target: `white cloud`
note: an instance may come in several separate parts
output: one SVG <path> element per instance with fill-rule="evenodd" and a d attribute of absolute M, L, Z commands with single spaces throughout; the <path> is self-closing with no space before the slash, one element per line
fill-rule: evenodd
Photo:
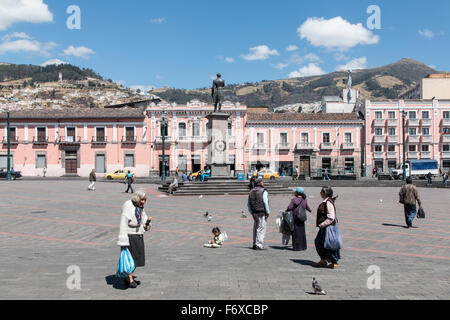
<path fill-rule="evenodd" d="M 277 50 L 275 49 L 270 49 L 268 46 L 264 45 L 260 45 L 262 46 L 258 46 L 251 48 L 250 49 L 250 53 L 246 55 L 241 55 L 242 58 L 249 61 L 263 60 L 267 60 L 270 56 L 274 55 L 278 56 L 279 54 Z"/>
<path fill-rule="evenodd" d="M 227 57 L 226 56 L 225 61 L 229 63 L 234 63 L 235 61 L 235 59 L 231 57 Z"/>
<path fill-rule="evenodd" d="M 32 23 L 36 23 L 53 22 L 53 14 L 49 10 L 47 4 L 44 3 L 43 0 L 0 0 L 0 30 L 5 30 L 15 23 L 25 22 Z"/>
<path fill-rule="evenodd" d="M 296 78 L 312 76 L 321 75 L 325 74 L 325 73 L 320 67 L 313 63 L 310 63 L 310 64 L 292 72 L 288 75 L 291 78 Z"/>
<path fill-rule="evenodd" d="M 281 69 L 280 70 L 285 68 L 289 66 L 289 64 L 287 63 L 280 63 L 278 64 L 273 66 L 273 68 L 277 69 Z"/>
<path fill-rule="evenodd" d="M 291 45 L 287 47 L 286 50 L 287 51 L 289 52 L 298 50 L 298 47 L 295 45 Z"/>
<path fill-rule="evenodd" d="M 52 59 L 47 61 L 40 65 L 43 67 L 50 65 L 57 65 L 66 64 L 68 63 L 58 59 Z"/>
<path fill-rule="evenodd" d="M 159 17 L 161 18 L 154 18 L 150 19 L 150 22 L 154 24 L 161 24 L 165 22 L 167 20 L 163 17 Z"/>
<path fill-rule="evenodd" d="M 339 16 L 328 20 L 316 17 L 307 19 L 297 30 L 298 34 L 301 39 L 307 39 L 313 46 L 320 47 L 324 47 L 330 50 L 343 51 L 348 50 L 358 45 L 362 45 L 375 44 L 379 42 L 379 37 L 375 35 L 364 27 L 361 23 L 356 24 L 352 24 Z"/>
<path fill-rule="evenodd" d="M 311 53 L 304 55 L 304 59 L 310 61 L 315 62 L 319 62 L 321 61 L 320 57 L 319 57 L 316 55 L 312 53 Z"/>
<path fill-rule="evenodd" d="M 361 58 L 356 58 L 344 65 L 340 65 L 336 67 L 336 71 L 346 71 L 350 69 L 353 70 L 362 69 L 366 69 L 367 67 L 367 58 L 365 57 L 359 57 Z"/>
<path fill-rule="evenodd" d="M 338 61 L 350 60 L 350 57 L 347 56 L 341 52 L 337 52 L 334 56 L 335 60 Z"/>
<path fill-rule="evenodd" d="M 433 39 L 435 35 L 434 32 L 428 29 L 422 29 L 424 30 L 419 30 L 418 32 L 421 36 L 431 39 L 432 37 Z"/>
<path fill-rule="evenodd" d="M 12 33 L 4 36 L 0 45 L 0 54 L 13 53 L 26 53 L 37 54 L 45 56 L 49 55 L 49 51 L 57 45 L 53 42 L 40 42 L 31 38 L 28 34 L 22 33 Z"/>
<path fill-rule="evenodd" d="M 65 51 L 64 49 L 64 54 L 68 56 L 74 56 L 80 58 L 89 58 L 89 55 L 95 54 L 96 53 L 92 50 L 88 48 L 83 46 L 77 47 L 75 47 L 71 45 Z"/>

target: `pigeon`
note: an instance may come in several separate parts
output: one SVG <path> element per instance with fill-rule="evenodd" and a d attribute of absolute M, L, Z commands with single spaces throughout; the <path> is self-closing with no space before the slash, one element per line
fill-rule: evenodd
<path fill-rule="evenodd" d="M 245 211 L 240 212 L 242 213 L 242 218 L 247 218 L 247 215 L 243 212 Z"/>
<path fill-rule="evenodd" d="M 325 295 L 328 293 L 324 290 L 323 290 L 321 286 L 320 286 L 315 278 L 313 278 L 312 286 L 314 290 L 314 294 L 317 295 Z"/>
<path fill-rule="evenodd" d="M 199 199 L 202 199 L 203 197 L 203 195 L 199 196 Z"/>
<path fill-rule="evenodd" d="M 204 215 L 204 217 L 208 217 L 209 216 L 209 212 L 206 212 Z"/>
<path fill-rule="evenodd" d="M 211 222 L 212 220 L 212 216 L 208 216 L 207 220 L 209 221 L 207 222 Z"/>

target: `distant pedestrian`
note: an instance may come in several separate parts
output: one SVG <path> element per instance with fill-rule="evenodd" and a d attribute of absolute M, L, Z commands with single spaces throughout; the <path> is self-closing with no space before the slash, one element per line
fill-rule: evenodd
<path fill-rule="evenodd" d="M 323 200 L 318 209 L 317 214 L 316 225 L 319 229 L 318 233 L 315 240 L 315 244 L 316 250 L 321 259 L 316 265 L 316 267 L 323 268 L 338 269 L 338 262 L 340 259 L 340 249 L 335 250 L 325 249 L 325 240 L 328 227 L 337 223 L 335 201 L 337 197 L 333 198 L 333 191 L 331 187 L 323 187 L 320 193 Z"/>
<path fill-rule="evenodd" d="M 92 170 L 89 176 L 89 182 L 92 183 L 88 186 L 88 190 L 90 191 L 94 191 L 96 190 L 95 186 L 96 180 L 96 176 L 95 169 L 92 169 Z"/>
<path fill-rule="evenodd" d="M 299 180 L 299 170 L 298 166 L 296 166 L 293 173 L 292 178 L 292 180 Z"/>
<path fill-rule="evenodd" d="M 377 169 L 375 166 L 373 169 L 373 176 L 371 177 L 377 177 Z"/>
<path fill-rule="evenodd" d="M 254 176 L 252 176 L 250 180 L 250 182 L 248 186 L 250 190 L 254 189 L 256 185 L 256 177 Z"/>
<path fill-rule="evenodd" d="M 175 174 L 177 178 L 179 174 L 179 170 L 177 166 L 175 173 Z"/>
<path fill-rule="evenodd" d="M 404 209 L 405 221 L 408 229 L 413 227 L 412 223 L 417 214 L 416 201 L 420 208 L 421 202 L 418 192 L 417 187 L 412 184 L 412 178 L 408 177 L 406 180 L 406 184 L 402 187 L 399 193 L 400 200 L 398 201 L 404 205 Z"/>
<path fill-rule="evenodd" d="M 292 238 L 293 246 L 294 251 L 305 251 L 307 248 L 307 243 L 305 226 L 305 222 L 299 217 L 306 217 L 306 212 L 312 212 L 308 204 L 306 199 L 307 197 L 305 193 L 303 188 L 296 188 L 294 191 L 294 197 L 291 201 L 286 211 L 292 211 L 294 219 L 294 230 L 292 234 Z"/>
<path fill-rule="evenodd" d="M 442 176 L 443 177 L 443 181 L 444 187 L 447 187 L 448 180 L 449 174 L 446 172 L 444 172 Z"/>
<path fill-rule="evenodd" d="M 134 191 L 132 187 L 132 183 L 133 184 L 135 179 L 134 178 L 133 174 L 129 171 L 128 172 L 126 176 L 126 181 L 125 181 L 128 185 L 127 190 L 124 192 L 127 193 L 131 188 L 131 193 L 134 193 Z"/>
<path fill-rule="evenodd" d="M 170 195 L 173 195 L 173 192 L 177 190 L 179 186 L 179 183 L 177 177 L 173 177 L 173 179 L 171 183 L 168 188 L 168 191 Z"/>
<path fill-rule="evenodd" d="M 433 176 L 431 172 L 430 172 L 426 175 L 427 179 L 427 185 L 432 185 L 432 178 Z"/>
<path fill-rule="evenodd" d="M 45 179 L 46 175 L 47 169 L 44 165 L 43 172 L 43 176 Z"/>
<path fill-rule="evenodd" d="M 323 181 L 329 181 L 331 180 L 328 173 L 328 169 L 326 168 L 325 167 L 323 177 Z"/>
<path fill-rule="evenodd" d="M 264 240 L 266 232 L 267 221 L 270 215 L 270 208 L 269 204 L 268 191 L 264 187 L 264 183 L 262 179 L 257 179 L 255 188 L 251 189 L 248 199 L 248 204 L 247 204 L 249 212 L 251 213 L 254 220 L 253 235 L 253 250 L 267 250 L 264 246 Z"/>
<path fill-rule="evenodd" d="M 117 245 L 121 247 L 122 250 L 128 249 L 132 256 L 136 267 L 145 267 L 145 255 L 144 234 L 151 229 L 151 218 L 148 217 L 144 209 L 144 206 L 147 200 L 145 192 L 141 191 L 137 191 L 135 195 L 133 195 L 131 199 L 125 202 L 122 207 L 122 214 L 120 224 L 120 230 Z M 135 280 L 133 276 L 134 270 L 125 280 L 125 284 L 130 288 L 135 288 L 140 285 L 140 281 Z"/>

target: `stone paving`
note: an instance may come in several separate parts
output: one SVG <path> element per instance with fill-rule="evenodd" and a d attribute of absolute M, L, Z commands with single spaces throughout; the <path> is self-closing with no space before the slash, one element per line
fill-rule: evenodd
<path fill-rule="evenodd" d="M 150 195 L 145 211 L 153 218 L 153 230 L 145 236 L 147 265 L 135 272 L 142 284 L 136 289 L 125 289 L 114 275 L 120 250 L 116 245 L 121 206 L 131 195 L 123 193 L 125 185 L 118 183 L 98 183 L 96 192 L 88 192 L 86 181 L 1 181 L 0 186 L 0 259 L 0 299 L 74 299 L 233 300 L 399 299 L 448 299 L 450 295 L 450 213 L 448 205 L 450 190 L 438 189 L 419 189 L 427 216 L 425 220 L 415 221 L 416 229 L 405 229 L 402 208 L 398 203 L 398 188 L 334 188 L 338 195 L 337 208 L 344 245 L 339 270 L 317 269 L 311 265 L 319 260 L 314 247 L 315 227 L 315 212 L 319 203 L 319 187 L 306 188 L 313 213 L 307 223 L 308 251 L 296 252 L 281 246 L 281 236 L 275 223 L 277 212 L 287 207 L 291 196 L 270 196 L 272 214 L 269 219 L 266 243 L 269 249 L 261 252 L 251 250 L 252 218 L 241 218 L 241 211 L 246 212 L 247 196 L 168 197 L 158 192 L 156 185 L 140 185 L 135 188 L 144 188 Z M 211 230 L 216 225 L 228 233 L 229 239 L 222 249 L 206 249 L 201 246 L 212 237 Z M 67 282 L 70 276 L 67 272 L 69 266 L 78 266 L 81 273 L 81 289 L 68 290 Z M 368 290 L 369 266 L 378 266 L 381 272 L 381 289 Z M 310 295 L 313 276 L 328 291 L 328 296 Z M 210 223 L 202 215 L 207 211 L 214 217 Z"/>

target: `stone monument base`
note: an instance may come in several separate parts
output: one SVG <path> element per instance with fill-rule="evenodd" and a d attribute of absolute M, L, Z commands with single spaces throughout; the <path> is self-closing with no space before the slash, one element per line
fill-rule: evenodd
<path fill-rule="evenodd" d="M 231 174 L 231 172 L 230 165 L 226 164 L 212 164 L 210 165 L 211 169 L 211 178 L 230 178 Z"/>

